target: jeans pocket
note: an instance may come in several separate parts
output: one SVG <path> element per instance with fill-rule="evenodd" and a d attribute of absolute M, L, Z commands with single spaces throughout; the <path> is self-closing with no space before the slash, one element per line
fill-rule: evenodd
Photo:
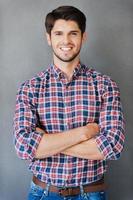
<path fill-rule="evenodd" d="M 33 182 L 31 182 L 30 191 L 29 190 L 28 200 L 41 200 L 41 199 L 44 194 L 45 190 L 41 188 L 41 187 L 37 185 Z"/>

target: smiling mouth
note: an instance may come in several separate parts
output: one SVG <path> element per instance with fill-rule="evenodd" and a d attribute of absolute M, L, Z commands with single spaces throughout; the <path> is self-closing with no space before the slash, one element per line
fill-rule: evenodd
<path fill-rule="evenodd" d="M 61 47 L 60 49 L 65 52 L 67 52 L 73 49 L 71 48 L 73 47 Z"/>

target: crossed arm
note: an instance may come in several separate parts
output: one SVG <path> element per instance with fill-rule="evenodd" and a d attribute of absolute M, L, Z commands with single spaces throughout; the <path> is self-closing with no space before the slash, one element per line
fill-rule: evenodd
<path fill-rule="evenodd" d="M 103 155 L 101 153 L 98 148 L 96 143 L 94 137 L 99 131 L 99 128 L 97 124 L 95 123 L 90 123 L 92 124 L 88 124 L 85 126 L 66 131 L 62 133 L 58 133 L 48 134 L 46 133 L 41 129 L 37 127 L 36 130 L 37 132 L 42 133 L 42 138 L 40 142 L 36 151 L 35 157 L 39 159 L 47 157 L 54 155 L 58 153 L 62 153 L 64 154 L 82 158 L 95 160 L 99 160 L 104 159 Z"/>

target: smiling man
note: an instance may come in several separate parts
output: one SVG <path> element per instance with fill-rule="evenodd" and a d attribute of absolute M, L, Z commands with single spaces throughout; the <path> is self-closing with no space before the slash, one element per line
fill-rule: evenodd
<path fill-rule="evenodd" d="M 104 176 L 107 167 L 106 160 L 117 160 L 120 156 L 123 147 L 124 139 L 124 123 L 119 90 L 115 82 L 108 77 L 81 63 L 80 58 L 80 51 L 82 46 L 86 40 L 86 16 L 78 9 L 71 6 L 62 6 L 47 14 L 45 23 L 47 40 L 53 52 L 53 62 L 48 68 L 22 84 L 18 91 L 16 103 L 16 108 L 14 122 L 14 126 L 15 146 L 19 157 L 30 161 L 29 167 L 33 174 L 33 178 L 31 184 L 31 188 L 28 197 L 29 200 L 56 200 L 69 199 L 82 200 L 86 199 L 91 200 L 106 200 Z"/>

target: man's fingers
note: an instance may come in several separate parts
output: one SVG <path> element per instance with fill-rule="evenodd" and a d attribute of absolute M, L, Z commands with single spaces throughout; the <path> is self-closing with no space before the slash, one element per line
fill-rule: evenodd
<path fill-rule="evenodd" d="M 38 127 L 36 127 L 36 131 L 42 134 L 46 133 L 44 131 L 44 130 Z"/>

